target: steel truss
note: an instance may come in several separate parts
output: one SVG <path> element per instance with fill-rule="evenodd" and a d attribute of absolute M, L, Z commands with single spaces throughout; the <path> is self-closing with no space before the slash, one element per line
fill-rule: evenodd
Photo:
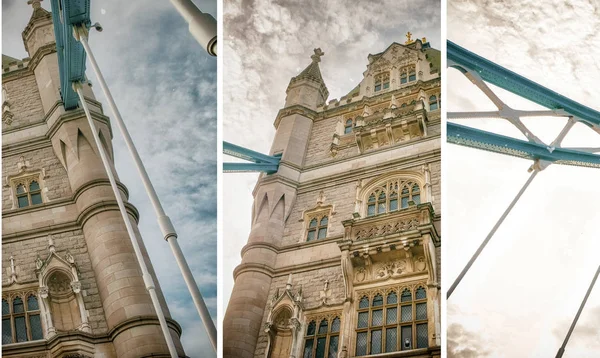
<path fill-rule="evenodd" d="M 577 122 L 584 124 L 600 135 L 600 112 L 580 104 L 519 75 L 467 50 L 450 41 L 447 41 L 447 66 L 457 69 L 485 94 L 497 107 L 497 111 L 471 112 L 447 112 L 447 119 L 496 118 L 506 119 L 512 124 L 525 136 L 526 140 L 518 139 L 485 131 L 454 123 L 447 122 L 447 142 L 477 149 L 533 160 L 533 164 L 529 170 L 532 174 L 497 222 L 451 286 L 447 293 L 448 300 L 456 288 L 526 189 L 538 173 L 552 164 L 561 164 L 596 168 L 600 168 L 600 154 L 600 148 L 565 148 L 560 145 L 570 130 Z M 520 118 L 537 116 L 568 118 L 567 123 L 552 143 L 546 144 L 526 127 Z M 534 111 L 525 111 L 513 109 L 501 100 L 486 83 L 492 84 L 549 109 L 548 110 Z M 557 353 L 556 358 L 562 357 L 567 343 L 576 324 L 600 272 L 599 266 L 565 338 Z"/>

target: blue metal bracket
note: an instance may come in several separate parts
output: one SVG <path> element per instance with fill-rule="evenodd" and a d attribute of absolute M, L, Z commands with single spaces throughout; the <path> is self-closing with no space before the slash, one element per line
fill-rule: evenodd
<path fill-rule="evenodd" d="M 270 174 L 277 172 L 281 158 L 281 154 L 275 155 L 273 156 L 267 155 L 238 146 L 224 141 L 223 144 L 223 154 L 228 155 L 252 162 L 253 163 L 223 163 L 223 172 L 227 173 L 240 172 L 263 172 Z"/>
<path fill-rule="evenodd" d="M 72 82 L 78 82 L 85 81 L 85 73 L 86 55 L 83 46 L 73 37 L 73 27 L 76 25 L 82 25 L 89 29 L 91 23 L 90 18 L 90 0 L 51 0 L 51 6 L 54 30 L 55 34 L 60 78 L 60 90 L 65 109 L 69 110 L 77 107 L 79 100 L 78 96 L 72 88 Z"/>

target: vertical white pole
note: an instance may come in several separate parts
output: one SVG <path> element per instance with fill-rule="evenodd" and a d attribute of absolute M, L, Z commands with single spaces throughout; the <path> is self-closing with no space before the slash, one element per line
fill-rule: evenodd
<path fill-rule="evenodd" d="M 87 41 L 87 34 L 85 30 L 78 29 L 79 38 L 88 56 L 93 69 L 98 79 L 101 88 L 107 100 L 118 127 L 123 136 L 126 145 L 131 155 L 156 214 L 158 223 L 165 239 L 169 244 L 177 262 L 197 310 L 202 320 L 212 345 L 215 351 L 217 350 L 217 337 L 216 328 L 211 317 L 185 258 L 177 241 L 177 234 L 169 218 L 166 214 L 163 208 L 147 173 L 140 157 L 112 96 Z"/>
<path fill-rule="evenodd" d="M 172 358 L 178 358 L 175 346 L 157 295 L 155 289 L 153 279 L 149 273 L 143 256 L 129 217 L 123 202 L 120 191 L 117 186 L 107 155 L 99 137 L 98 132 L 84 97 L 81 85 L 81 83 L 73 83 L 73 86 L 79 96 L 80 102 L 83 108 L 89 123 L 94 139 L 107 174 L 121 214 L 123 219 L 138 262 L 142 271 L 142 275 L 146 288 L 150 294 L 153 305 L 158 317 L 170 354 Z"/>

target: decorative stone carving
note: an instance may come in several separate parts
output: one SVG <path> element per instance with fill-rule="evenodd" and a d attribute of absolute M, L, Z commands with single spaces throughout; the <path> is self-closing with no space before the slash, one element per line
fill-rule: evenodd
<path fill-rule="evenodd" d="M 76 281 L 71 283 L 71 289 L 72 289 L 74 293 L 79 293 L 81 290 L 81 283 L 80 281 Z"/>
<path fill-rule="evenodd" d="M 412 219 L 400 220 L 394 223 L 386 223 L 378 224 L 362 228 L 356 232 L 355 240 L 363 240 L 381 236 L 393 234 L 411 230 L 415 230 L 418 229 L 419 223 L 418 219 L 414 218 L 410 218 Z"/>
<path fill-rule="evenodd" d="M 426 267 L 425 259 L 423 256 L 419 256 L 416 260 L 415 265 L 415 269 L 418 271 L 424 271 Z"/>
<path fill-rule="evenodd" d="M 49 288 L 47 286 L 43 286 L 39 288 L 39 291 L 40 297 L 45 298 L 47 298 L 49 293 Z"/>

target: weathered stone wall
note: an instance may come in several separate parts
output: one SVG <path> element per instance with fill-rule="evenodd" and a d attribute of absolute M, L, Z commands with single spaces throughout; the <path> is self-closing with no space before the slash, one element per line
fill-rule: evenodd
<path fill-rule="evenodd" d="M 7 125 L 3 120 L 2 129 L 4 131 L 40 122 L 44 119 L 44 113 L 37 83 L 34 75 L 32 74 L 13 80 L 9 80 L 3 81 L 2 87 L 6 89 L 8 102 L 10 109 L 14 116 L 11 124 Z"/>
<path fill-rule="evenodd" d="M 45 194 L 49 202 L 54 200 L 70 198 L 72 193 L 66 171 L 55 154 L 48 140 L 46 147 L 23 153 L 9 155 L 2 158 L 2 167 L 3 179 L 10 175 L 14 175 L 20 173 L 17 164 L 23 156 L 25 161 L 30 163 L 28 169 L 37 170 L 45 169 L 46 177 L 42 179 L 44 187 L 48 189 Z M 3 185 L 2 190 L 2 211 L 9 210 L 13 207 L 13 194 L 8 185 Z"/>
<path fill-rule="evenodd" d="M 71 253 L 77 266 L 85 308 L 89 314 L 89 323 L 94 334 L 106 333 L 107 327 L 104 312 L 91 262 L 83 235 L 82 230 L 73 230 L 52 235 L 57 254 L 64 258 L 67 250 Z M 17 275 L 17 283 L 34 288 L 39 286 L 35 271 L 36 270 L 35 261 L 38 256 L 44 261 L 49 255 L 48 240 L 48 235 L 38 237 L 14 240 L 3 243 L 2 258 L 2 284 L 6 285 L 10 283 L 11 276 L 10 257 L 13 257 Z M 11 291 L 11 287 L 4 286 L 4 291 Z"/>

